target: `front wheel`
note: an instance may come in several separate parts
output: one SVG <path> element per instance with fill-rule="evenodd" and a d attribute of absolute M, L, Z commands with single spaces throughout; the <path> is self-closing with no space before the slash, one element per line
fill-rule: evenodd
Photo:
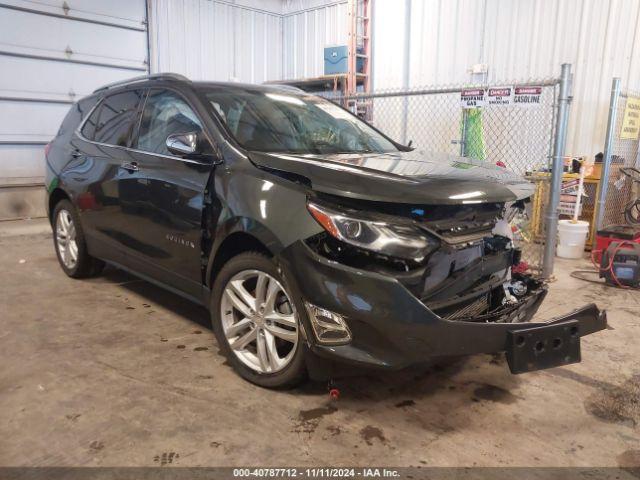
<path fill-rule="evenodd" d="M 283 277 L 273 262 L 265 256 L 256 252 L 239 254 L 226 263 L 217 276 L 212 293 L 210 309 L 213 329 L 222 350 L 238 374 L 247 380 L 260 386 L 274 388 L 295 386 L 303 380 L 306 374 L 304 359 L 304 337 L 300 320 L 300 308 L 287 287 Z"/>

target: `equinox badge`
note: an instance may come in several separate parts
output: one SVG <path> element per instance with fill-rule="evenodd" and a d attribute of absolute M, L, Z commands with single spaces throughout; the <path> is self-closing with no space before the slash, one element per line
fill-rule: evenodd
<path fill-rule="evenodd" d="M 172 234 L 167 234 L 165 238 L 170 241 L 186 247 L 195 248 L 195 246 L 194 242 L 185 239 L 179 236 Z"/>

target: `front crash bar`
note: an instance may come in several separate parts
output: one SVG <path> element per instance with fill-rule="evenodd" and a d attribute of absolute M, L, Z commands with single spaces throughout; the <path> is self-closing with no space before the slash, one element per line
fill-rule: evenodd
<path fill-rule="evenodd" d="M 606 311 L 599 311 L 595 304 L 590 304 L 566 315 L 542 324 L 531 324 L 526 328 L 509 331 L 507 335 L 506 355 L 509 366 L 512 373 L 522 373 L 574 363 L 581 362 L 580 337 L 605 329 L 607 327 Z"/>

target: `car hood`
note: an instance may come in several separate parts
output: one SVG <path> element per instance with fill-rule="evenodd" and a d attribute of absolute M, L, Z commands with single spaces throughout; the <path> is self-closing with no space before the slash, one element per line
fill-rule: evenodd
<path fill-rule="evenodd" d="M 534 185 L 509 170 L 495 166 L 488 162 L 445 154 L 414 150 L 409 152 L 358 154 L 297 155 L 291 154 L 250 152 L 250 159 L 259 167 L 301 175 L 309 180 L 314 191 L 357 199 L 395 203 L 450 204 L 498 202 L 508 202 L 529 197 L 534 193 Z"/>

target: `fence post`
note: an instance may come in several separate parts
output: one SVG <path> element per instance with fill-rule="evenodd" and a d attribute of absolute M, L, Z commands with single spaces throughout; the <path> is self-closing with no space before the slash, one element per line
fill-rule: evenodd
<path fill-rule="evenodd" d="M 468 109 L 464 108 L 462 110 L 461 133 L 460 146 L 460 150 L 459 157 L 466 157 L 467 129 L 467 125 Z"/>
<path fill-rule="evenodd" d="M 555 136 L 550 184 L 549 203 L 546 215 L 546 226 L 545 245 L 542 270 L 542 276 L 547 279 L 552 275 L 553 271 L 557 240 L 558 218 L 558 210 L 563 172 L 563 168 L 569 111 L 569 107 L 571 100 L 571 64 L 562 64 L 558 98 L 557 115 L 555 130 Z"/>
<path fill-rule="evenodd" d="M 403 71 L 402 84 L 404 91 L 408 90 L 410 84 L 411 50 L 411 10 L 412 0 L 405 0 L 404 38 L 403 45 Z M 409 104 L 407 95 L 404 95 L 402 101 L 401 135 L 401 144 L 406 145 L 408 141 L 407 136 L 408 114 Z"/>
<path fill-rule="evenodd" d="M 595 231 L 600 230 L 603 226 L 602 224 L 604 219 L 606 198 L 607 194 L 614 136 L 620 92 L 620 78 L 614 77 L 612 81 L 609 112 L 603 156 L 603 161 L 600 182 L 599 194 L 596 205 Z M 596 235 L 594 235 L 593 242 L 593 248 L 596 248 Z"/>

